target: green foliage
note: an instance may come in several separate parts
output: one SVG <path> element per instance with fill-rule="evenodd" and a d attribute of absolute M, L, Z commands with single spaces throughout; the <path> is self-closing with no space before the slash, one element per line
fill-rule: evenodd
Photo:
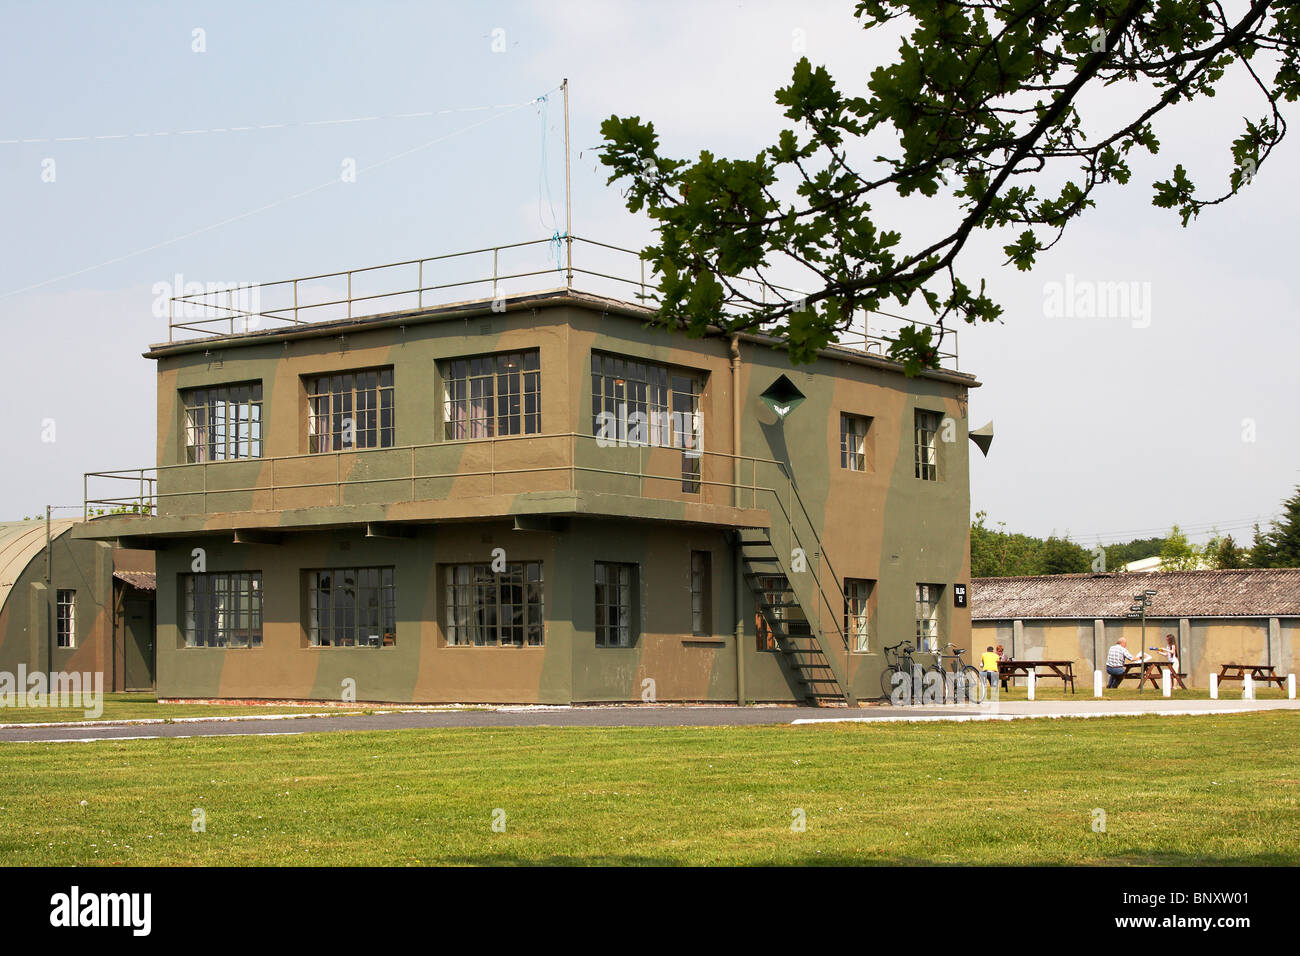
<path fill-rule="evenodd" d="M 1281 519 L 1272 523 L 1271 529 L 1264 533 L 1258 524 L 1254 526 L 1254 537 L 1250 555 L 1250 566 L 1263 568 L 1274 567 L 1300 567 L 1300 486 L 1297 486 L 1296 493 L 1283 502 L 1283 513 Z"/>
<path fill-rule="evenodd" d="M 1233 140 L 1215 128 L 1230 153 L 1224 192 L 1205 198 L 1180 163 L 1152 188 L 1154 205 L 1175 210 L 1183 224 L 1249 185 L 1286 131 L 1279 107 L 1300 97 L 1300 12 L 1285 0 L 1259 0 L 1243 10 L 1195 0 L 1097 0 L 1088 4 L 1062 0 L 859 0 L 853 13 L 867 33 L 904 29 L 895 59 L 872 68 L 864 89 L 843 91 L 826 69 L 802 57 L 775 98 L 790 124 L 752 158 L 727 159 L 704 149 L 694 161 L 663 154 L 654 124 L 613 115 L 602 124 L 602 159 L 631 211 L 648 213 L 658 237 L 642 254 L 659 274 L 660 322 L 700 336 L 719 326 L 728 332 L 763 330 L 784 340 L 793 361 L 806 362 L 848 328 L 854 317 L 892 302 L 905 307 L 918 295 L 940 331 L 899 335 L 889 350 L 910 375 L 936 365 L 949 320 L 975 323 L 997 319 L 1003 308 L 985 295 L 983 283 L 958 276 L 959 255 L 979 229 L 1015 236 L 1003 246 L 1007 264 L 1027 271 L 1095 201 L 1100 187 L 1130 183 L 1129 153 L 1160 151 L 1152 123 L 1163 112 L 1191 112 L 1225 80 L 1245 76 L 1264 104 L 1261 118 L 1242 118 L 1244 130 Z M 895 222 L 872 209 L 876 198 L 888 200 Z M 945 225 L 926 234 L 915 224 L 939 219 Z"/>
<path fill-rule="evenodd" d="M 1160 552 L 1161 570 L 1174 571 L 1193 570 L 1201 566 L 1202 550 L 1193 544 L 1175 523 Z"/>
<path fill-rule="evenodd" d="M 999 522 L 997 530 L 989 529 L 985 524 L 987 512 L 979 511 L 971 528 L 971 565 L 973 577 L 1017 576 L 1066 573 L 1082 573 L 1091 570 L 1092 553 L 1064 537 L 1049 536 L 1046 540 L 1016 533 L 1007 533 L 1004 522 Z"/>

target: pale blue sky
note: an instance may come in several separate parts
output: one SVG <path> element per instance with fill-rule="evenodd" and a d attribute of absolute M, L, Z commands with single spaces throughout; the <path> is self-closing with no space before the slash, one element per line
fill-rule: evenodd
<path fill-rule="evenodd" d="M 168 330 L 151 312 L 153 285 L 179 274 L 200 281 L 263 281 L 542 237 L 563 221 L 562 129 L 558 95 L 539 108 L 472 110 L 529 101 L 571 78 L 575 233 L 636 245 L 650 236 L 645 223 L 627 214 L 592 157 L 600 121 L 614 111 L 655 120 L 670 153 L 752 155 L 781 125 L 770 94 L 789 77 L 794 30 L 803 30 L 809 56 L 856 89 L 889 48 L 868 44 L 849 14 L 853 3 L 554 3 L 325 3 L 5 4 L 0 10 L 0 142 L 0 153 L 0 315 L 5 341 L 0 518 L 80 501 L 82 472 L 154 462 L 154 367 L 138 354 Z M 990 458 L 972 460 L 972 507 L 1029 534 L 1068 533 L 1080 541 L 1157 533 L 1173 522 L 1248 536 L 1250 519 L 1273 513 L 1300 478 L 1297 438 L 1295 221 L 1300 205 L 1291 186 L 1298 144 L 1286 143 L 1242 196 L 1183 231 L 1172 214 L 1149 206 L 1149 181 L 1177 161 L 1207 177 L 1223 175 L 1238 117 L 1261 112 L 1242 90 L 1230 89 L 1201 117 L 1175 119 L 1160 130 L 1165 150 L 1130 189 L 1105 193 L 1099 209 L 1028 274 L 999 270 L 992 245 L 971 250 L 1007 311 L 1005 325 L 961 332 L 962 366 L 985 381 L 970 402 L 974 426 L 994 418 L 997 435 Z M 1069 275 L 1085 280 L 1149 282 L 1152 310 L 1149 328 L 1124 320 L 1047 318 L 1044 287 Z M 361 170 L 355 183 L 340 182 L 341 163 L 350 159 Z M 185 131 L 282 125 L 278 128 L 180 135 Z M 195 28 L 205 31 L 206 53 L 191 52 Z M 56 421 L 56 442 L 41 441 L 45 419 Z M 505 53 L 491 50 L 497 29 L 504 30 Z M 1255 441 L 1241 440 L 1246 418 L 1254 421 Z M 392 118 L 394 114 L 446 111 L 432 117 Z M 41 181 L 52 158 L 54 182 Z"/>

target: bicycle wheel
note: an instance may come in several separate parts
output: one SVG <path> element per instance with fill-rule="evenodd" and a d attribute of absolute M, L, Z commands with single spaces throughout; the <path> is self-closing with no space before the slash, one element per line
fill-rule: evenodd
<path fill-rule="evenodd" d="M 962 668 L 961 673 L 965 686 L 965 695 L 959 695 L 959 702 L 973 700 L 982 702 L 987 698 L 989 690 L 978 669 L 971 665 L 967 665 Z"/>
<path fill-rule="evenodd" d="M 886 701 L 893 702 L 894 687 L 893 676 L 899 672 L 894 666 L 887 666 L 881 675 L 881 680 L 882 696 Z"/>

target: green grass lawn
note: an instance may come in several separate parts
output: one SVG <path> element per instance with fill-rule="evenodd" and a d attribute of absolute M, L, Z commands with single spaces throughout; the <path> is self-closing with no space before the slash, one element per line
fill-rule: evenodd
<path fill-rule="evenodd" d="M 571 728 L 449 729 L 57 744 L 0 744 L 0 864 L 151 865 L 574 863 L 735 864 L 1299 864 L 1300 858 L 1300 715 L 1289 713 L 931 725 L 840 724 L 730 728 Z M 206 833 L 190 829 L 195 807 L 206 813 Z M 1106 812 L 1106 832 L 1093 832 L 1094 807 Z M 505 832 L 492 831 L 493 812 L 504 810 Z M 791 830 L 800 810 L 806 831 Z"/>
<path fill-rule="evenodd" d="M 334 712 L 338 707 L 334 705 L 289 706 L 283 705 L 173 704 L 159 704 L 153 692 L 145 693 L 104 693 L 103 713 L 97 718 L 87 718 L 85 708 L 0 707 L 0 723 L 35 723 L 90 720 L 137 720 L 205 716 L 239 716 L 253 714 Z M 341 710 L 361 711 L 361 705 L 345 707 Z"/>

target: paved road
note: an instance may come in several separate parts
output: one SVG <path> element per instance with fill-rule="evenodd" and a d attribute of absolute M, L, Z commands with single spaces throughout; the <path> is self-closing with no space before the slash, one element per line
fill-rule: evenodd
<path fill-rule="evenodd" d="M 413 711 L 366 715 L 261 717 L 225 719 L 198 718 L 169 723 L 139 723 L 0 728 L 0 742 L 64 742 L 250 735 L 293 735 L 305 733 L 471 727 L 574 727 L 738 726 L 857 722 L 1010 720 L 1031 718 L 1211 714 L 1272 710 L 1300 710 L 1300 701 L 1197 700 L 1103 701 L 1084 699 L 1077 701 L 1014 702 L 991 706 L 909 708 L 884 706 L 855 709 L 802 707 L 619 706 L 474 709 L 443 711 Z"/>

